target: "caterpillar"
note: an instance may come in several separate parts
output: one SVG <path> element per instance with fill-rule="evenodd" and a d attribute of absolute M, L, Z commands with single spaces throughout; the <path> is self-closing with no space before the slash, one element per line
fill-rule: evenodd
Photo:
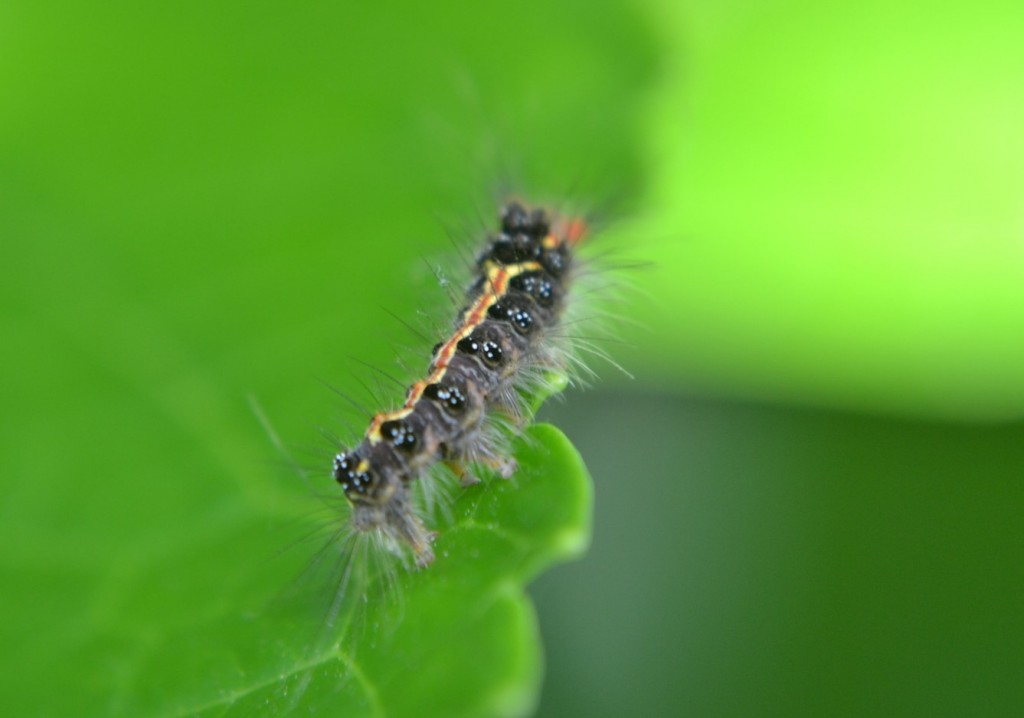
<path fill-rule="evenodd" d="M 514 474 L 516 462 L 508 456 L 510 436 L 500 425 L 510 422 L 519 429 L 533 415 L 528 396 L 543 384 L 547 372 L 565 370 L 567 353 L 559 342 L 558 329 L 577 268 L 574 251 L 588 230 L 582 219 L 560 219 L 539 208 L 529 209 L 515 200 L 499 210 L 498 232 L 490 237 L 476 260 L 477 276 L 467 290 L 465 304 L 447 337 L 434 346 L 427 375 L 409 387 L 402 407 L 375 415 L 358 446 L 335 455 L 332 472 L 351 508 L 350 525 L 357 535 L 376 535 L 391 549 L 408 548 L 420 568 L 434 562 L 432 544 L 435 534 L 426 525 L 413 488 L 439 464 L 447 465 L 465 485 L 477 482 L 471 467 L 491 467 L 506 479 Z"/>

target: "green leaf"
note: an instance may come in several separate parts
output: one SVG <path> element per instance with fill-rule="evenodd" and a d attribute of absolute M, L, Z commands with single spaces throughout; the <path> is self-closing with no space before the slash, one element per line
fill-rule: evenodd
<path fill-rule="evenodd" d="M 637 175 L 630 120 L 650 64 L 645 31 L 636 12 L 615 6 L 527 4 L 513 11 L 457 2 L 399 5 L 184 3 L 154 6 L 116 0 L 105 4 L 8 2 L 0 10 L 0 319 L 3 426 L 0 438 L 0 703 L 11 715 L 90 716 L 220 714 L 227 706 L 288 705 L 304 677 L 295 668 L 316 659 L 321 623 L 335 589 L 328 583 L 292 612 L 269 600 L 292 582 L 326 537 L 288 548 L 311 522 L 280 529 L 310 508 L 310 491 L 330 492 L 330 448 L 312 451 L 310 487 L 267 465 L 277 459 L 245 400 L 254 394 L 288 447 L 309 445 L 319 425 L 344 433 L 337 405 L 314 376 L 351 391 L 357 360 L 394 374 L 396 355 L 409 366 L 402 379 L 425 367 L 432 338 L 411 343 L 401 321 L 430 334 L 451 321 L 451 304 L 427 265 L 443 266 L 452 280 L 484 234 L 476 218 L 499 180 L 536 199 L 596 174 L 575 160 L 601 146 L 600 166 L 620 178 Z M 368 661 L 394 639 L 420 639 L 412 612 L 433 605 L 417 582 L 434 579 L 449 587 L 463 623 L 480 628 L 477 655 L 430 662 L 398 685 L 384 683 L 377 700 L 399 712 L 419 679 L 468 711 L 521 711 L 537 700 L 539 643 L 521 583 L 568 548 L 574 529 L 559 512 L 581 506 L 529 502 L 529 471 L 514 484 L 480 487 L 481 512 L 501 497 L 510 537 L 529 528 L 538 543 L 485 566 L 501 574 L 460 574 L 445 561 L 465 561 L 467 572 L 486 568 L 459 544 L 461 533 L 441 536 L 450 556 L 407 580 L 402 621 L 359 635 L 357 660 Z M 318 667 L 299 704 L 365 698 L 331 661 Z M 543 440 L 556 466 L 575 467 L 561 441 Z M 453 248 L 437 212 L 466 220 Z M 553 478 L 549 489 L 572 489 L 576 468 Z M 502 540 L 468 533 L 477 551 L 489 551 Z M 523 448 L 523 467 L 536 466 L 536 448 Z M 483 592 L 455 597 L 463 581 Z M 331 512 L 311 524 L 337 526 Z"/>
<path fill-rule="evenodd" d="M 319 545 L 311 542 L 294 547 L 283 560 L 274 559 L 266 522 L 240 514 L 229 531 L 208 535 L 200 524 L 189 527 L 193 540 L 145 553 L 117 568 L 117 578 L 94 606 L 90 621 L 70 635 L 50 636 L 48 661 L 76 667 L 58 692 L 32 696 L 34 711 L 49 716 L 95 714 L 144 716 L 197 715 L 276 715 L 313 709 L 345 715 L 524 715 L 535 705 L 542 672 L 541 647 L 532 605 L 524 593 L 524 584 L 548 565 L 579 555 L 589 543 L 591 485 L 581 458 L 554 427 L 535 424 L 517 444 L 520 471 L 510 480 L 493 479 L 464 490 L 450 509 L 454 520 L 440 525 L 436 562 L 427 569 L 400 573 L 395 586 L 372 585 L 354 615 L 342 614 L 324 643 L 323 621 L 337 584 L 318 580 L 305 587 L 315 594 L 310 602 L 274 597 Z M 57 595 L 78 596 L 73 580 L 53 571 L 48 585 Z M 20 596 L 5 596 L 8 607 Z M 17 606 L 23 616 L 33 608 Z M 29 587 L 26 581 L 7 586 Z"/>

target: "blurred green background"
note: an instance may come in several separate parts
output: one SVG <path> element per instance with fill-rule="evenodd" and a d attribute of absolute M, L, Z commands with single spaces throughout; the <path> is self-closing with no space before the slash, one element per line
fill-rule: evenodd
<path fill-rule="evenodd" d="M 597 244 L 650 263 L 627 276 L 637 290 L 615 308 L 628 319 L 611 351 L 637 378 L 600 365 L 601 384 L 544 410 L 576 443 L 596 478 L 594 548 L 583 561 L 548 572 L 533 586 L 548 659 L 540 715 L 960 715 L 1015 716 L 1024 711 L 1024 48 L 1024 5 L 1011 2 L 559 2 L 503 6 L 395 3 L 376 8 L 330 3 L 32 3 L 16 0 L 0 5 L 0 402 L 1 700 L 10 715 L 114 714 L 164 631 L 232 605 L 233 596 L 200 596 L 174 586 L 246 561 L 229 552 L 169 577 L 159 567 L 186 547 L 201 554 L 230 534 L 255 557 L 280 549 L 275 523 L 308 505 L 308 489 L 282 468 L 248 401 L 254 396 L 285 443 L 323 463 L 331 448 L 317 439 L 319 425 L 344 433 L 345 408 L 316 379 L 348 387 L 370 364 L 392 370 L 396 345 L 414 371 L 428 347 L 390 314 L 422 327 L 443 319 L 448 303 L 427 265 L 450 261 L 489 218 L 503 190 L 612 207 L 620 215 Z"/>

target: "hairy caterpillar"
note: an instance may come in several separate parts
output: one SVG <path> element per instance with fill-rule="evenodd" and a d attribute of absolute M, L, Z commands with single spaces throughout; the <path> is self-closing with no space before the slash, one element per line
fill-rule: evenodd
<path fill-rule="evenodd" d="M 574 250 L 587 231 L 582 219 L 557 219 L 541 209 L 527 209 L 516 201 L 501 208 L 499 233 L 491 236 L 476 262 L 478 275 L 467 291 L 466 303 L 447 338 L 435 345 L 427 376 L 409 387 L 403 406 L 394 411 L 376 414 L 357 447 L 337 454 L 333 461 L 333 473 L 351 507 L 351 528 L 358 534 L 374 534 L 391 548 L 408 547 L 420 567 L 433 562 L 433 532 L 426 526 L 412 488 L 438 464 L 443 462 L 466 484 L 477 481 L 470 472 L 472 466 L 492 466 L 506 479 L 515 472 L 515 463 L 508 455 L 509 432 L 499 428 L 502 421 L 521 427 L 532 414 L 527 397 L 542 383 L 547 372 L 565 369 L 566 353 L 559 344 L 557 331 L 576 270 Z"/>

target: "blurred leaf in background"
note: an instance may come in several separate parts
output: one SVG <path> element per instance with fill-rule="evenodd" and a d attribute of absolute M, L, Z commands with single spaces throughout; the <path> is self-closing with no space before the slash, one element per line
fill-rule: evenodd
<path fill-rule="evenodd" d="M 1024 137 L 1019 130 L 1024 113 L 1023 5 L 1010 2 L 825 2 L 680 3 L 663 5 L 663 29 L 671 28 L 674 42 L 667 42 L 662 83 L 647 137 L 652 169 L 650 211 L 659 240 L 650 252 L 664 264 L 648 283 L 659 304 L 651 314 L 666 347 L 656 361 L 670 381 L 742 395 L 856 409 L 953 418 L 1020 418 L 1024 411 Z"/>
<path fill-rule="evenodd" d="M 284 623 L 241 629 L 304 560 L 301 547 L 271 561 L 311 502 L 308 488 L 274 465 L 274 450 L 247 405 L 253 394 L 289 447 L 313 444 L 317 428 L 361 424 L 312 379 L 351 387 L 363 361 L 411 377 L 428 348 L 388 315 L 440 327 L 449 306 L 427 265 L 457 256 L 434 213 L 467 220 L 455 243 L 471 247 L 493 212 L 494 187 L 508 185 L 533 198 L 622 195 L 633 214 L 600 240 L 655 264 L 631 278 L 648 298 L 621 308 L 641 328 L 622 330 L 632 348 L 612 348 L 638 382 L 603 371 L 616 393 L 576 396 L 549 414 L 579 446 L 596 480 L 595 548 L 586 560 L 543 577 L 536 589 L 549 660 L 540 712 L 552 715 L 1019 715 L 1024 702 L 1022 424 L 1024 364 L 1024 14 L 1018 2 L 777 2 L 536 3 L 509 7 L 401 3 L 378 7 L 233 3 L 154 5 L 9 2 L 0 7 L 0 276 L 2 442 L 0 702 L 12 715 L 123 715 L 144 684 L 151 712 L 171 716 L 304 654 Z M 327 444 L 310 450 L 313 491 L 329 490 Z"/>

